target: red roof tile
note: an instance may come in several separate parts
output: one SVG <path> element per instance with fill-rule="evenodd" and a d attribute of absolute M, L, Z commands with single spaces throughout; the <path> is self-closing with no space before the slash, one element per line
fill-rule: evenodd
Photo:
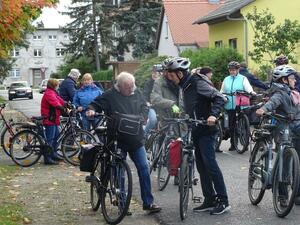
<path fill-rule="evenodd" d="M 201 47 L 207 46 L 208 42 L 208 24 L 195 25 L 191 24 L 200 17 L 207 15 L 210 12 L 218 8 L 221 4 L 212 4 L 208 3 L 208 0 L 164 0 L 164 8 L 170 28 L 173 40 L 175 44 L 184 44 L 182 45 L 191 44 L 197 44 Z"/>

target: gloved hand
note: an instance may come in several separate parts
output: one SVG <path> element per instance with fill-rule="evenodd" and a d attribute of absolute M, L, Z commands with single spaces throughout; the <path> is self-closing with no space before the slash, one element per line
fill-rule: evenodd
<path fill-rule="evenodd" d="M 171 108 L 173 113 L 177 113 L 176 114 L 180 113 L 180 109 L 175 103 Z"/>

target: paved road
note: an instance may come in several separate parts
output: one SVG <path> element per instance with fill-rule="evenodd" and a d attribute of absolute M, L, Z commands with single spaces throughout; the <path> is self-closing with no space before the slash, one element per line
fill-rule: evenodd
<path fill-rule="evenodd" d="M 296 206 L 292 211 L 285 219 L 281 219 L 276 216 L 273 209 L 271 191 L 267 191 L 264 198 L 258 207 L 250 204 L 247 192 L 247 180 L 249 151 L 241 155 L 234 152 L 228 152 L 228 142 L 221 145 L 221 150 L 225 150 L 224 153 L 218 153 L 217 156 L 220 166 L 223 171 L 230 202 L 232 208 L 230 212 L 226 214 L 218 216 L 211 216 L 207 213 L 193 213 L 191 209 L 195 206 L 192 202 L 189 207 L 190 208 L 188 218 L 183 222 L 180 221 L 179 210 L 179 200 L 178 187 L 173 185 L 173 179 L 171 179 L 169 184 L 165 190 L 161 192 L 157 191 L 156 184 L 156 174 L 153 175 L 153 189 L 156 202 L 163 207 L 162 212 L 156 216 L 161 224 L 168 224 L 172 225 L 183 224 L 195 225 L 201 224 L 212 225 L 210 224 L 251 225 L 261 224 L 266 225 L 272 224 L 273 225 L 295 225 L 300 223 L 300 207 Z M 42 95 L 38 93 L 34 93 L 34 100 L 16 100 L 10 101 L 11 106 L 16 109 L 20 110 L 28 116 L 39 115 L 40 100 Z M 136 178 L 134 192 L 139 196 L 139 190 L 137 180 Z M 196 195 L 200 196 L 200 184 L 193 188 L 195 189 Z M 135 178 L 137 175 L 135 170 L 133 170 Z M 5 93 L 7 98 L 7 94 L 2 91 L 1 94 Z"/>

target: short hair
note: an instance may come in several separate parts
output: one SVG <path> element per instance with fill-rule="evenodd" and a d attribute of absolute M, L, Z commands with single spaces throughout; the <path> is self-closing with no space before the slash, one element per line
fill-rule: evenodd
<path fill-rule="evenodd" d="M 119 86 L 124 83 L 128 81 L 133 81 L 131 82 L 135 83 L 135 77 L 131 74 L 127 72 L 121 72 L 116 78 L 116 84 Z"/>
<path fill-rule="evenodd" d="M 205 67 L 202 67 L 199 71 L 200 74 L 207 75 L 209 73 L 213 72 L 212 68 L 208 66 L 203 66 Z"/>
<path fill-rule="evenodd" d="M 70 77 L 74 79 L 78 79 L 79 78 L 81 74 L 79 70 L 74 68 L 72 69 L 71 69 L 68 75 Z"/>
<path fill-rule="evenodd" d="M 92 75 L 90 73 L 86 73 L 82 76 L 81 81 L 82 82 L 87 81 L 88 80 L 93 81 Z"/>
<path fill-rule="evenodd" d="M 246 62 L 241 62 L 240 65 L 240 67 L 247 69 L 247 67 L 248 67 Z"/>
<path fill-rule="evenodd" d="M 59 80 L 54 78 L 50 78 L 47 83 L 47 87 L 50 88 L 55 89 L 59 84 Z"/>

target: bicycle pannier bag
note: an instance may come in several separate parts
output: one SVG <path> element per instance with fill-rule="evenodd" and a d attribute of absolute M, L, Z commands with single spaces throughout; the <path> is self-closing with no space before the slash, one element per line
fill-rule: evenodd
<path fill-rule="evenodd" d="M 79 156 L 78 156 L 80 160 L 80 171 L 87 172 L 92 172 L 95 162 L 96 155 L 98 151 L 98 147 L 100 146 L 95 146 L 88 144 L 90 145 L 82 146 L 82 150 Z"/>
<path fill-rule="evenodd" d="M 235 100 L 236 105 L 239 106 L 250 106 L 250 98 L 247 96 L 241 94 L 237 94 Z"/>
<path fill-rule="evenodd" d="M 169 149 L 169 164 L 168 166 L 169 170 L 169 174 L 172 176 L 177 176 L 178 172 L 178 168 L 180 167 L 182 155 L 182 141 L 179 137 L 178 139 L 174 140 L 171 141 L 168 147 Z"/>

